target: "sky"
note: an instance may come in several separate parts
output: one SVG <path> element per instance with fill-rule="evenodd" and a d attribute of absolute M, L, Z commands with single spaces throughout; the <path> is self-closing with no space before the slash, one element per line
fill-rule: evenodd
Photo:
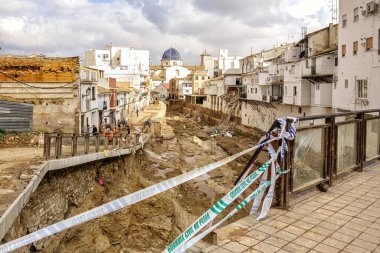
<path fill-rule="evenodd" d="M 179 51 L 185 64 L 200 64 L 200 54 L 206 50 L 211 54 L 217 56 L 220 49 L 224 48 L 229 50 L 229 54 L 233 56 L 247 56 L 252 52 L 258 52 L 264 49 L 268 49 L 280 43 L 291 42 L 300 39 L 300 27 L 307 27 L 309 32 L 316 30 L 328 25 L 331 20 L 329 0 L 11 0 L 0 0 L 0 54 L 16 54 L 20 55 L 41 54 L 48 56 L 78 56 L 83 57 L 86 50 L 93 49 L 103 49 L 110 44 L 149 50 L 152 64 L 159 64 L 163 52 L 172 46 Z"/>

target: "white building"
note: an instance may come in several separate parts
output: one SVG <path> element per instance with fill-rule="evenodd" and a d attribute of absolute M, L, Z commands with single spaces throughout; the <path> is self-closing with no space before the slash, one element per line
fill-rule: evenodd
<path fill-rule="evenodd" d="M 222 109 L 225 103 L 221 96 L 225 94 L 226 92 L 226 87 L 224 84 L 224 75 L 211 79 L 205 83 L 205 89 L 204 93 L 205 93 L 207 97 L 206 98 L 203 102 L 203 107 L 210 109 L 214 111 L 222 111 Z"/>
<path fill-rule="evenodd" d="M 80 95 L 79 93 L 80 101 L 80 125 L 80 133 L 92 133 L 93 125 L 99 130 L 100 121 L 99 114 L 98 86 L 99 84 L 102 85 L 102 83 L 108 81 L 102 76 L 104 75 L 103 71 L 89 68 L 85 67 L 81 67 L 80 74 L 80 80 L 81 78 L 80 87 Z"/>
<path fill-rule="evenodd" d="M 149 72 L 149 50 L 139 50 L 129 47 L 122 47 L 110 45 L 106 50 L 90 50 L 85 52 L 85 66 L 98 69 L 103 70 L 105 77 L 115 78 L 117 82 L 131 82 L 135 88 L 140 89 L 140 85 L 145 82 Z"/>
<path fill-rule="evenodd" d="M 368 0 L 361 1 L 353 0 L 340 0 L 339 7 L 340 18 L 339 31 L 339 52 L 338 81 L 333 90 L 333 106 L 337 111 L 348 110 L 362 110 L 380 108 L 380 101 L 378 97 L 380 92 L 380 23 L 379 0 L 374 1 Z"/>
<path fill-rule="evenodd" d="M 240 62 L 239 62 L 242 57 L 234 56 L 229 56 L 228 51 L 228 49 L 220 49 L 219 51 L 219 55 L 218 57 L 214 57 L 209 54 L 205 51 L 201 56 L 201 66 L 204 66 L 207 71 L 210 78 L 214 78 L 223 74 L 228 70 L 231 69 L 239 69 L 240 67 Z"/>

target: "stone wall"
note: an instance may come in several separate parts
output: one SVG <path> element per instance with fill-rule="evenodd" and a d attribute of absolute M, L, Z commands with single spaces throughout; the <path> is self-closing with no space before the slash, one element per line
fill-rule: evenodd
<path fill-rule="evenodd" d="M 80 105 L 78 88 L 80 84 L 79 75 L 79 57 L 62 58 L 40 57 L 5 56 L 0 58 L 0 88 L 1 92 L 0 99 L 18 102 L 29 103 L 34 105 L 33 120 L 33 131 L 51 132 L 57 129 L 66 132 L 79 132 L 79 119 Z"/>
<path fill-rule="evenodd" d="M 12 240 L 72 216 L 71 209 L 79 207 L 89 194 L 98 188 L 105 188 L 98 185 L 97 179 L 102 178 L 105 182 L 106 187 L 109 182 L 120 179 L 121 175 L 126 175 L 129 166 L 124 166 L 134 160 L 134 156 L 125 156 L 122 158 L 112 158 L 56 171 L 51 171 L 46 174 L 36 191 L 35 191 L 15 222 L 3 239 L 2 243 Z M 67 234 L 67 230 L 41 241 L 20 250 L 16 252 L 31 252 L 45 248 L 57 243 Z"/>

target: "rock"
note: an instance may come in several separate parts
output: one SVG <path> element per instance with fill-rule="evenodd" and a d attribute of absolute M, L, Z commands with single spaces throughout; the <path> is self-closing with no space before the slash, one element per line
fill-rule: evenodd
<path fill-rule="evenodd" d="M 19 178 L 19 179 L 24 180 L 29 180 L 33 178 L 33 175 L 21 174 Z"/>

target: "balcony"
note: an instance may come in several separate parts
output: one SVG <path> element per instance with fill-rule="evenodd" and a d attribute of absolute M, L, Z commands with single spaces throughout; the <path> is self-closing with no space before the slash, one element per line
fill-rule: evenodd
<path fill-rule="evenodd" d="M 98 104 L 97 100 L 93 100 L 90 99 L 86 100 L 85 107 L 86 111 L 88 111 L 93 110 L 98 108 Z"/>
<path fill-rule="evenodd" d="M 99 101 L 98 105 L 98 109 L 101 110 L 105 110 L 109 109 L 108 102 L 106 101 Z"/>
<path fill-rule="evenodd" d="M 247 94 L 245 93 L 241 93 L 240 96 L 240 98 L 246 99 L 247 98 Z"/>
<path fill-rule="evenodd" d="M 271 77 L 267 77 L 266 84 L 269 85 L 279 85 L 283 84 L 284 76 L 269 76 Z"/>

